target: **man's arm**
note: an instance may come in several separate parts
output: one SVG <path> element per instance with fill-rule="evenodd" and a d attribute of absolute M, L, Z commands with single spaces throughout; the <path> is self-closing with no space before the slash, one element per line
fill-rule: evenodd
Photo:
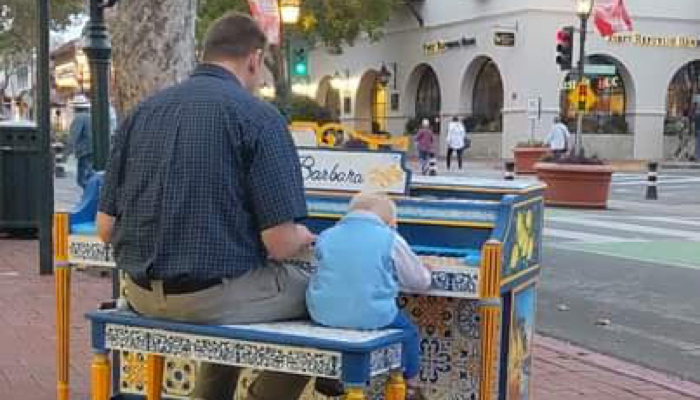
<path fill-rule="evenodd" d="M 430 270 L 423 264 L 419 258 L 411 249 L 407 242 L 400 235 L 396 234 L 392 255 L 395 265 L 399 282 L 402 287 L 411 290 L 424 291 L 430 288 L 432 277 Z"/>
<path fill-rule="evenodd" d="M 267 229 L 262 232 L 262 239 L 268 253 L 271 258 L 279 261 L 290 258 L 300 253 L 305 247 L 309 246 L 314 242 L 316 237 L 303 225 L 296 224 L 291 222 L 287 222 L 277 226 Z"/>

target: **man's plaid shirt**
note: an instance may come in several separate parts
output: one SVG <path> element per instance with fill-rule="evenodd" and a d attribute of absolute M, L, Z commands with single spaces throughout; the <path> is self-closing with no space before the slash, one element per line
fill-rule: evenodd
<path fill-rule="evenodd" d="M 257 99 L 246 91 L 231 73 L 215 65 L 202 65 L 184 82 L 159 93 L 139 105 L 123 123 L 116 137 L 107 170 L 99 210 L 116 218 L 112 237 L 117 265 L 136 279 L 179 281 L 207 281 L 220 278 L 233 278 L 264 265 L 266 254 L 261 239 L 261 231 L 279 224 L 304 218 L 307 212 L 298 155 L 284 119 L 274 107 Z"/>

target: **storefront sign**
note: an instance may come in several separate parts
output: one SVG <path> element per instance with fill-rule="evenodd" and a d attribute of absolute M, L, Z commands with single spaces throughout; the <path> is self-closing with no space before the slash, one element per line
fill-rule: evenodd
<path fill-rule="evenodd" d="M 626 33 L 618 33 L 607 38 L 608 42 L 615 44 L 629 44 L 644 47 L 656 47 L 679 48 L 700 48 L 700 38 L 688 36 L 662 36 L 646 35 L 635 32 L 628 32 Z"/>
<path fill-rule="evenodd" d="M 583 82 L 589 85 L 598 90 L 613 89 L 619 88 L 623 85 L 619 76 L 607 76 L 605 77 L 599 77 L 591 79 L 586 77 Z M 568 80 L 563 83 L 562 89 L 568 91 L 576 89 L 578 82 L 575 80 Z"/>
<path fill-rule="evenodd" d="M 458 49 L 464 47 L 472 46 L 476 45 L 476 38 L 467 38 L 463 37 L 460 39 L 449 41 L 444 41 L 440 40 L 432 42 L 425 43 L 423 47 L 425 54 L 429 56 L 442 54 L 449 50 Z"/>
<path fill-rule="evenodd" d="M 515 45 L 515 32 L 496 32 L 494 35 L 494 46 L 512 47 L 516 46 Z"/>
<path fill-rule="evenodd" d="M 396 152 L 371 152 L 300 148 L 299 153 L 305 187 L 308 190 L 356 191 L 379 191 L 394 194 L 406 194 L 409 181 L 409 173 L 404 166 L 404 154 Z"/>

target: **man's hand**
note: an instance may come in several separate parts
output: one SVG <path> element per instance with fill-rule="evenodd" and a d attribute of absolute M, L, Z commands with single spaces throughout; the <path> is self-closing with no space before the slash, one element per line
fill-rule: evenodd
<path fill-rule="evenodd" d="M 273 260 L 282 260 L 287 259 L 297 254 L 306 247 L 314 243 L 316 236 L 307 229 L 306 226 L 289 222 L 268 229 L 262 232 L 262 239 L 268 253 Z"/>
<path fill-rule="evenodd" d="M 98 211 L 96 219 L 97 233 L 99 238 L 105 243 L 109 243 L 111 239 L 114 222 L 114 217 L 104 213 Z"/>

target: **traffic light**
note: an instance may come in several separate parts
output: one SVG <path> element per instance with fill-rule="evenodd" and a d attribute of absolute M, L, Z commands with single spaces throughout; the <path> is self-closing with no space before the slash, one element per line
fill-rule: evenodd
<path fill-rule="evenodd" d="M 307 77 L 309 72 L 308 69 L 308 55 L 306 49 L 302 48 L 293 50 L 292 63 L 292 74 L 297 77 Z"/>
<path fill-rule="evenodd" d="M 561 28 L 557 32 L 557 48 L 556 46 L 557 54 L 556 61 L 562 71 L 572 70 L 573 59 L 574 27 L 570 26 Z"/>

